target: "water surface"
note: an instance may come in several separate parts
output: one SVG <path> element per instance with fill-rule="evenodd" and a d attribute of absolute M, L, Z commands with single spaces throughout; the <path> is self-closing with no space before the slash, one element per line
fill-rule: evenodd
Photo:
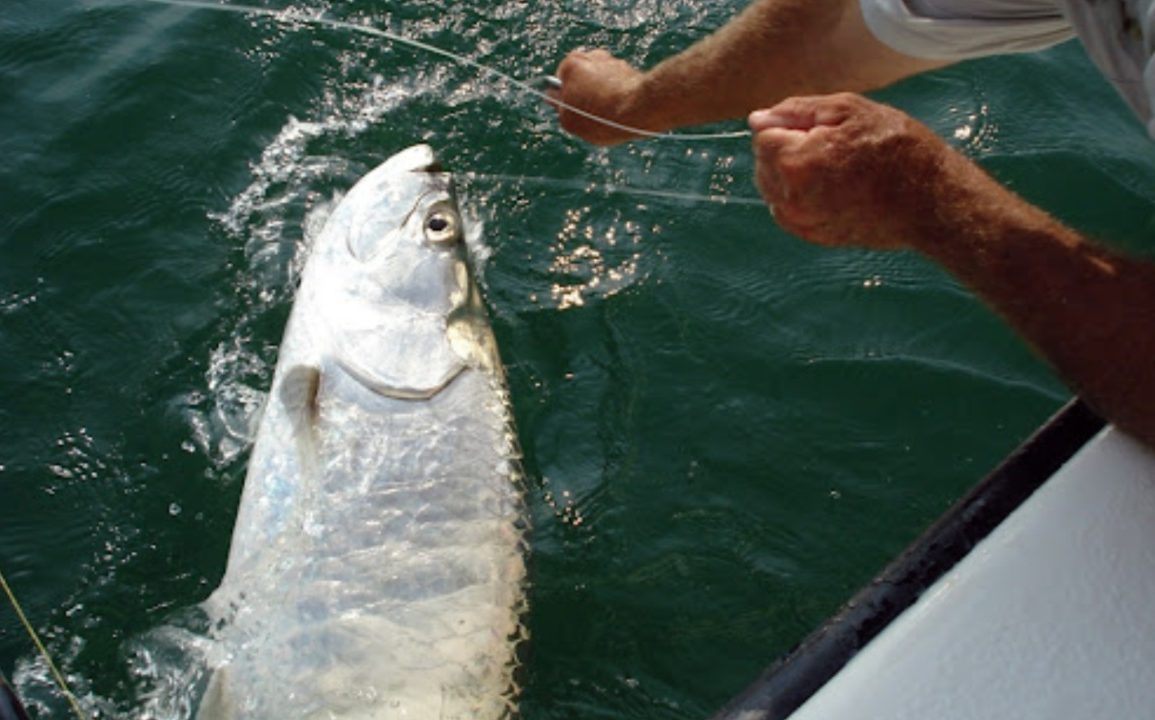
<path fill-rule="evenodd" d="M 530 487 L 534 523 L 530 628 L 523 708 L 527 718 L 702 718 L 812 629 L 1064 401 L 1067 390 L 999 320 L 937 268 L 911 255 L 816 249 L 780 232 L 763 208 L 655 198 L 596 190 L 603 183 L 688 193 L 754 197 L 746 142 L 642 143 L 601 151 L 559 134 L 545 107 L 469 69 L 351 32 L 130 1 L 8 0 L 0 27 L 0 520 L 0 564 L 88 710 L 102 717 L 141 717 L 151 680 L 139 638 L 202 600 L 221 577 L 253 431 L 307 242 L 339 193 L 379 161 L 413 142 L 433 143 L 449 168 L 479 174 L 463 184 L 464 201 L 491 249 L 481 278 L 510 379 Z M 1122 247 L 1147 253 L 1155 203 L 1155 148 L 1074 44 L 1041 54 L 971 63 L 888 90 L 879 96 L 917 115 L 1020 192 L 1064 219 Z M 526 78 L 546 72 L 572 47 L 606 45 L 637 63 L 652 63 L 722 25 L 744 2 L 426 2 L 300 0 L 290 7 L 402 32 Z M 37 717 L 65 717 L 67 710 L 11 612 L 0 610 L 0 670 L 14 678 Z"/>

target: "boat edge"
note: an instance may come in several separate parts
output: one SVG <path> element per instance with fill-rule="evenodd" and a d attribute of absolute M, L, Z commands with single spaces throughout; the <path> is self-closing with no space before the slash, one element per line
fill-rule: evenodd
<path fill-rule="evenodd" d="M 1107 423 L 1079 398 L 1073 398 L 956 503 L 835 614 L 809 636 L 763 672 L 755 681 L 712 716 L 709 720 L 784 720 L 819 690 L 892 621 L 917 601 L 923 593 L 962 559 L 1105 427 Z"/>

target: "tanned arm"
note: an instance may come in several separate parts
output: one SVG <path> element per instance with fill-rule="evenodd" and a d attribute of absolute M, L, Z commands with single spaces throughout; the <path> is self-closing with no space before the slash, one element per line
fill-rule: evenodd
<path fill-rule="evenodd" d="M 910 246 L 944 266 L 1005 318 L 1090 405 L 1127 432 L 1155 448 L 1155 265 L 1123 256 L 1097 246 L 1007 190 L 962 157 L 954 154 L 935 184 L 936 213 L 928 217 L 909 238 Z"/>
<path fill-rule="evenodd" d="M 1129 434 L 1155 448 L 1155 266 L 1099 248 L 1006 189 L 926 128 L 902 113 L 852 94 L 813 98 L 796 98 L 751 116 L 759 187 L 782 227 L 817 244 L 916 250 L 945 267 L 1006 319 L 1090 405 Z"/>
<path fill-rule="evenodd" d="M 565 102 L 631 126 L 658 131 L 744 116 L 755 108 L 768 107 L 792 95 L 871 90 L 908 76 L 947 64 L 941 61 L 904 56 L 877 41 L 866 25 L 857 0 L 757 0 L 716 33 L 644 73 L 602 50 L 571 53 L 560 65 L 557 72 L 564 85 L 557 97 Z M 563 128 L 596 144 L 613 144 L 630 139 L 630 135 L 563 110 L 558 111 Z"/>

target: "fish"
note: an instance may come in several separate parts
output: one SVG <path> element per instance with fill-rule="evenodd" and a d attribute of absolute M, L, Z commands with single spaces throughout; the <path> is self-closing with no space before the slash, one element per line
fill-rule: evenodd
<path fill-rule="evenodd" d="M 310 249 L 278 353 L 274 376 L 252 450 L 222 582 L 203 604 L 214 642 L 197 716 L 202 720 L 310 718 L 485 720 L 515 715 L 525 624 L 528 515 L 506 377 L 475 273 L 477 236 L 462 219 L 451 176 L 428 145 L 416 145 L 394 155 L 358 181 L 334 208 Z"/>

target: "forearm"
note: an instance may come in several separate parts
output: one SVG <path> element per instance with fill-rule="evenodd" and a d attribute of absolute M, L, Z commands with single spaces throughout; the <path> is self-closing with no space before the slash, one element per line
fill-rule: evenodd
<path fill-rule="evenodd" d="M 910 245 L 945 267 L 979 295 L 1021 333 L 1092 406 L 1123 429 L 1155 448 L 1155 265 L 1120 256 L 1095 245 L 1006 190 L 961 157 L 951 157 L 943 180 L 930 195 L 933 206 L 919 209 L 925 219 L 911 235 Z"/>
<path fill-rule="evenodd" d="M 1080 395 L 1121 428 L 1155 447 L 1155 265 L 1120 256 L 1095 245 L 1013 194 L 927 128 L 899 111 L 853 94 L 789 99 L 774 108 L 751 115 L 759 187 L 783 229 L 822 245 L 916 250 L 945 267 L 996 310 L 1047 359 Z"/>
<path fill-rule="evenodd" d="M 940 61 L 918 59 L 899 54 L 876 40 L 864 23 L 858 0 L 758 0 L 724 27 L 680 54 L 667 59 L 643 75 L 631 112 L 652 129 L 666 129 L 743 116 L 755 108 L 770 106 L 787 97 L 841 91 L 863 91 L 882 87 L 905 77 L 945 64 Z"/>
<path fill-rule="evenodd" d="M 743 116 L 753 109 L 768 107 L 787 97 L 844 90 L 863 91 L 881 87 L 906 77 L 947 63 L 904 56 L 877 41 L 865 23 L 858 0 L 755 0 L 746 10 L 715 33 L 644 73 L 603 51 L 573 52 L 559 65 L 557 73 L 563 84 L 555 96 L 566 105 L 559 108 L 559 118 L 564 129 L 596 144 L 613 144 L 635 137 L 629 131 L 611 128 L 565 108 L 569 105 L 633 128 L 660 131 Z"/>

